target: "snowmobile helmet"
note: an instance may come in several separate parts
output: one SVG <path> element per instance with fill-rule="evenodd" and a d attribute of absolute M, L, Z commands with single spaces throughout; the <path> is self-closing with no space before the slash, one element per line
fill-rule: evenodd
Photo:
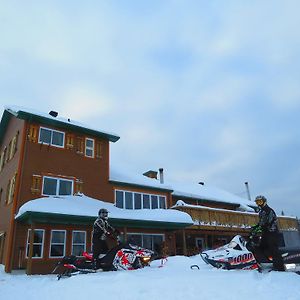
<path fill-rule="evenodd" d="M 108 210 L 103 208 L 101 208 L 98 213 L 98 216 L 103 219 L 107 220 L 108 218 Z"/>
<path fill-rule="evenodd" d="M 255 202 L 259 207 L 263 207 L 266 203 L 267 201 L 266 197 L 265 197 L 261 195 L 260 195 L 255 198 Z"/>

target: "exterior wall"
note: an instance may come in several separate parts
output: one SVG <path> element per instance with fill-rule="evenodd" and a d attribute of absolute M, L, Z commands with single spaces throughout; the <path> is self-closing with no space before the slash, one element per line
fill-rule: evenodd
<path fill-rule="evenodd" d="M 51 230 L 66 230 L 67 234 L 66 239 L 66 255 L 71 255 L 72 239 L 72 231 L 75 230 L 86 231 L 86 250 L 91 253 L 91 244 L 92 224 L 88 225 L 74 226 L 76 225 L 59 225 L 39 224 L 35 224 L 33 228 L 45 230 L 43 253 L 43 258 L 32 258 L 32 274 L 47 274 L 51 273 L 55 266 L 55 265 L 61 258 L 49 258 L 50 247 Z M 28 231 L 31 227 L 30 225 L 18 224 L 17 226 L 15 240 L 15 247 L 13 269 L 26 269 L 27 265 L 27 258 L 25 257 Z M 133 228 L 125 232 L 130 233 L 163 234 L 165 238 L 169 254 L 175 254 L 175 237 L 173 232 L 157 230 Z M 124 228 L 117 228 L 120 232 L 124 234 Z"/>
<path fill-rule="evenodd" d="M 11 180 L 19 170 L 18 169 L 21 151 L 22 137 L 23 133 L 24 121 L 12 117 L 8 123 L 5 134 L 3 138 L 0 150 L 1 154 L 6 146 L 7 149 L 11 140 L 17 135 L 18 135 L 16 147 L 16 151 L 12 159 L 8 161 L 4 164 L 3 168 L 0 173 L 0 190 L 2 190 L 1 194 L 0 205 L 0 231 L 5 232 L 5 241 L 3 246 L 2 244 L 2 249 L 3 253 L 0 253 L 0 263 L 4 264 L 7 253 L 9 231 L 12 214 L 13 205 L 13 201 L 7 204 L 6 198 L 7 200 L 8 186 L 9 180 Z M 16 186 L 15 188 L 15 194 L 16 192 Z"/>
<path fill-rule="evenodd" d="M 71 179 L 77 179 L 83 182 L 82 192 L 88 196 L 110 202 L 114 201 L 111 187 L 108 182 L 109 166 L 109 141 L 105 140 L 101 140 L 91 136 L 85 136 L 57 128 L 46 126 L 42 126 L 47 128 L 59 130 L 69 134 L 73 134 L 75 138 L 77 137 L 94 139 L 102 144 L 102 158 L 90 158 L 76 152 L 76 146 L 72 149 L 63 149 L 56 147 L 41 144 L 27 140 L 26 142 L 23 171 L 21 181 L 21 186 L 20 195 L 18 203 L 18 207 L 30 200 L 41 197 L 42 181 L 40 184 L 40 188 L 39 192 L 32 192 L 31 188 L 33 175 L 38 175 L 42 176 L 46 175 L 56 177 L 64 176 Z"/>

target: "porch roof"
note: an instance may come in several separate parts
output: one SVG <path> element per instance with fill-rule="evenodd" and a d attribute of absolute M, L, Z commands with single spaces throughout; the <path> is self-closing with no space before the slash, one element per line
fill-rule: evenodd
<path fill-rule="evenodd" d="M 92 224 L 96 218 L 100 208 L 106 208 L 109 212 L 109 219 L 112 225 L 121 227 L 148 228 L 175 229 L 184 228 L 193 224 L 193 222 L 189 214 L 173 209 L 152 209 L 130 210 L 117 208 L 113 204 L 82 195 L 80 196 L 48 197 L 35 199 L 28 202 L 21 206 L 18 213 L 15 218 L 20 222 L 31 223 L 67 224 L 76 224 L 85 225 Z"/>

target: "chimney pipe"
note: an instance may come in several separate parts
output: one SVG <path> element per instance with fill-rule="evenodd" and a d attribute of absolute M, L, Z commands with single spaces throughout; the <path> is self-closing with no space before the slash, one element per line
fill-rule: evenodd
<path fill-rule="evenodd" d="M 251 198 L 249 188 L 248 182 L 245 182 L 245 183 L 247 194 L 249 201 L 251 201 Z"/>
<path fill-rule="evenodd" d="M 159 168 L 159 173 L 160 183 L 163 184 L 164 184 L 164 177 L 163 168 Z"/>

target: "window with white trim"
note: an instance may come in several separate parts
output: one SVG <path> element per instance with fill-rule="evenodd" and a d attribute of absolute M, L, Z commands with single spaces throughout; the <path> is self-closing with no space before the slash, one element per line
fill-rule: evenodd
<path fill-rule="evenodd" d="M 53 146 L 57 147 L 64 148 L 65 133 L 60 131 L 55 130 L 43 127 L 40 127 L 39 136 L 39 138 L 38 142 L 40 143 L 44 143 Z"/>
<path fill-rule="evenodd" d="M 72 234 L 72 255 L 81 256 L 84 251 L 86 251 L 86 232 L 84 231 L 73 231 Z"/>
<path fill-rule="evenodd" d="M 66 237 L 66 231 L 64 230 L 51 230 L 50 250 L 50 254 L 49 257 L 53 258 L 54 257 L 62 257 L 65 255 Z"/>
<path fill-rule="evenodd" d="M 159 253 L 160 251 L 161 245 L 165 238 L 163 234 L 150 234 L 132 233 L 128 233 L 127 236 L 128 242 L 148 249 L 153 250 Z"/>
<path fill-rule="evenodd" d="M 119 208 L 132 209 L 166 209 L 166 196 L 160 195 L 149 194 L 134 192 L 120 190 L 116 190 L 115 195 L 115 206 Z"/>
<path fill-rule="evenodd" d="M 86 138 L 85 141 L 85 156 L 89 157 L 94 158 L 94 139 Z"/>
<path fill-rule="evenodd" d="M 43 178 L 43 182 L 42 195 L 69 195 L 73 195 L 74 184 L 73 180 L 62 178 L 58 178 L 54 177 L 44 176 Z"/>
<path fill-rule="evenodd" d="M 42 258 L 43 256 L 44 240 L 45 230 L 41 229 L 34 229 L 33 247 L 32 258 Z M 29 254 L 30 240 L 30 235 L 31 229 L 29 229 L 27 234 L 26 253 L 26 257 L 27 259 Z"/>

